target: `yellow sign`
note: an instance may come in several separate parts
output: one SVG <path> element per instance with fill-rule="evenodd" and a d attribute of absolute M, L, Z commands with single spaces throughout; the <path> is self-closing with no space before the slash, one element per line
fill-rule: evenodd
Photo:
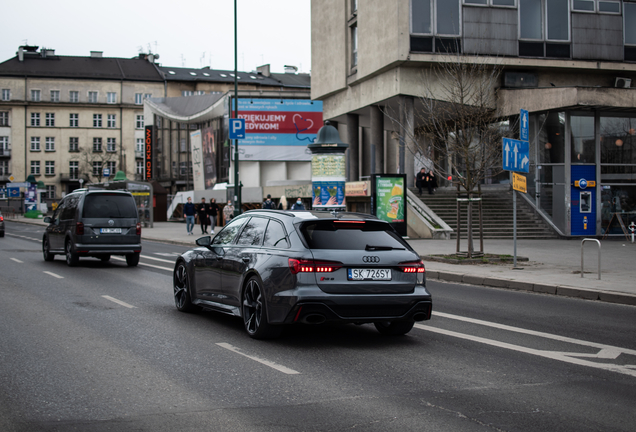
<path fill-rule="evenodd" d="M 132 192 L 131 194 L 134 196 L 148 196 L 151 194 L 148 192 Z"/>
<path fill-rule="evenodd" d="M 513 172 L 513 189 L 520 192 L 527 193 L 527 186 L 526 177 L 515 172 Z"/>
<path fill-rule="evenodd" d="M 345 182 L 345 196 L 370 196 L 370 181 L 359 181 L 355 182 Z"/>

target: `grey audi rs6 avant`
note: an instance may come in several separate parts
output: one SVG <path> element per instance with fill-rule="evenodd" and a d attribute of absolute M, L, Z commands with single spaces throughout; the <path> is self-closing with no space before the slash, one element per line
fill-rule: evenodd
<path fill-rule="evenodd" d="M 196 241 L 198 247 L 177 257 L 173 276 L 175 306 L 181 311 L 211 310 L 242 317 L 246 331 L 252 338 L 261 339 L 277 337 L 285 325 L 333 322 L 363 324 L 372 322 L 381 334 L 400 335 L 410 332 L 415 322 L 431 319 L 432 299 L 425 286 L 425 267 L 420 258 L 389 224 L 368 214 L 307 211 L 253 210 L 234 218 L 215 237 L 203 236 Z"/>

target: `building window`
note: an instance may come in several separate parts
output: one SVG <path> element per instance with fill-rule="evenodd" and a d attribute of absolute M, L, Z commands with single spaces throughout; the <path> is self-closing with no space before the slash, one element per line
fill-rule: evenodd
<path fill-rule="evenodd" d="M 519 11 L 519 17 L 520 39 L 558 41 L 570 41 L 569 31 L 570 25 L 569 20 L 570 16 L 568 0 L 545 0 L 545 4 L 540 0 L 520 0 Z"/>
<path fill-rule="evenodd" d="M 116 114 L 108 114 L 107 117 L 107 127 L 110 128 L 116 128 Z"/>
<path fill-rule="evenodd" d="M 79 162 L 77 161 L 69 161 L 69 178 L 72 180 L 77 180 L 79 177 Z"/>
<path fill-rule="evenodd" d="M 93 91 L 89 91 L 88 94 L 88 102 L 91 103 L 97 103 L 98 101 L 98 92 Z"/>
<path fill-rule="evenodd" d="M 39 90 L 31 90 L 31 101 L 36 102 L 40 102 L 41 98 L 41 91 Z"/>
<path fill-rule="evenodd" d="M 588 12 L 592 13 L 596 12 L 601 13 L 620 14 L 620 1 L 590 0 L 572 0 L 572 10 L 579 12 Z"/>
<path fill-rule="evenodd" d="M 145 94 L 144 95 L 144 99 L 147 99 L 152 97 L 152 94 L 148 93 L 147 93 Z"/>
<path fill-rule="evenodd" d="M 54 185 L 46 185 L 46 198 L 49 199 L 55 199 L 56 197 L 56 193 L 55 195 L 56 190 L 56 186 Z"/>
<path fill-rule="evenodd" d="M 191 96 L 195 93 L 192 91 L 184 91 L 186 90 L 182 91 L 182 96 L 184 97 Z"/>
<path fill-rule="evenodd" d="M 7 160 L 3 160 L 1 161 L 0 162 L 0 176 L 4 176 L 12 174 L 11 173 L 9 169 L 9 161 Z"/>
<path fill-rule="evenodd" d="M 4 112 L 0 112 L 0 127 L 8 127 L 9 125 L 9 112 L 3 111 Z"/>
<path fill-rule="evenodd" d="M 137 160 L 136 163 L 136 174 L 143 174 L 144 172 L 144 161 L 142 160 Z"/>
<path fill-rule="evenodd" d="M 516 6 L 516 0 L 464 0 L 464 4 L 477 5 L 482 5 L 487 6 L 485 5 L 498 6 L 505 6 L 512 7 Z"/>
<path fill-rule="evenodd" d="M 623 3 L 624 27 L 624 41 L 625 45 L 636 45 L 636 27 L 634 24 L 636 21 L 636 3 L 628 3 Z"/>
<path fill-rule="evenodd" d="M 45 161 L 45 175 L 55 175 L 55 162 L 53 161 Z"/>
<path fill-rule="evenodd" d="M 9 154 L 8 151 L 10 150 L 9 143 L 9 137 L 7 136 L 0 136 L 0 156 L 4 156 Z"/>
<path fill-rule="evenodd" d="M 33 151 L 39 151 L 41 150 L 40 145 L 40 137 L 31 137 L 31 143 L 30 150 Z"/>
<path fill-rule="evenodd" d="M 55 151 L 55 138 L 53 137 L 46 137 L 45 140 L 45 151 Z"/>
<path fill-rule="evenodd" d="M 77 91 L 70 91 L 69 94 L 69 101 L 72 103 L 78 103 L 79 101 L 79 92 Z"/>
<path fill-rule="evenodd" d="M 30 164 L 30 174 L 35 175 L 40 175 L 40 161 L 31 161 Z"/>
<path fill-rule="evenodd" d="M 107 138 L 107 152 L 116 152 L 116 138 Z"/>
<path fill-rule="evenodd" d="M 144 127 L 144 116 L 142 115 L 137 115 L 136 118 L 136 129 L 143 129 Z"/>
<path fill-rule="evenodd" d="M 99 138 L 95 137 L 94 139 L 93 137 L 93 152 L 102 152 L 102 138 Z"/>
<path fill-rule="evenodd" d="M 114 92 L 108 92 L 107 95 L 107 103 L 112 104 L 117 103 L 117 94 Z"/>
<path fill-rule="evenodd" d="M 144 152 L 144 139 L 142 138 L 137 138 L 136 141 L 136 152 Z"/>
<path fill-rule="evenodd" d="M 10 89 L 2 89 L 2 100 L 5 101 L 9 101 L 11 97 L 11 94 Z"/>
<path fill-rule="evenodd" d="M 31 113 L 31 126 L 40 126 L 40 113 Z"/>
<path fill-rule="evenodd" d="M 412 0 L 411 8 L 411 32 L 417 34 L 431 34 L 453 36 L 459 36 L 461 27 L 460 24 L 460 7 L 459 0 Z"/>
<path fill-rule="evenodd" d="M 93 114 L 93 127 L 96 128 L 101 128 L 102 126 L 102 115 L 100 114 Z"/>
<path fill-rule="evenodd" d="M 60 91 L 58 90 L 51 90 L 50 92 L 50 96 L 51 102 L 59 102 L 60 100 Z"/>
<path fill-rule="evenodd" d="M 79 127 L 79 114 L 75 113 L 71 113 L 70 115 L 69 113 L 69 126 L 72 127 Z"/>
<path fill-rule="evenodd" d="M 92 174 L 95 176 L 101 176 L 102 170 L 102 162 L 100 161 L 93 161 L 92 164 Z"/>
<path fill-rule="evenodd" d="M 79 138 L 77 137 L 70 137 L 69 140 L 69 151 L 72 152 L 78 152 L 79 150 Z"/>
<path fill-rule="evenodd" d="M 135 104 L 140 105 L 143 103 L 143 94 L 141 93 L 136 93 L 135 96 Z"/>
<path fill-rule="evenodd" d="M 354 69 L 357 67 L 358 59 L 358 32 L 357 23 L 356 23 L 350 27 L 351 47 L 351 68 Z"/>
<path fill-rule="evenodd" d="M 106 169 L 107 167 L 110 171 L 110 175 L 112 175 L 114 176 L 116 172 L 116 161 L 107 161 L 106 164 Z"/>
<path fill-rule="evenodd" d="M 45 116 L 45 125 L 48 127 L 54 127 L 55 125 L 55 113 L 46 113 Z"/>

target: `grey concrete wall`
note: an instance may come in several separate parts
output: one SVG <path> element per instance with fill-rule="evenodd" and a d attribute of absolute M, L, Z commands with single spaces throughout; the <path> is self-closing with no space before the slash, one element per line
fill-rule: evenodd
<path fill-rule="evenodd" d="M 572 31 L 572 55 L 574 59 L 605 60 L 623 61 L 623 51 L 622 16 L 618 15 L 571 13 Z"/>
<path fill-rule="evenodd" d="M 465 53 L 489 54 L 494 55 L 516 56 L 518 49 L 517 9 L 488 8 L 480 7 L 473 7 L 463 6 L 463 48 Z"/>

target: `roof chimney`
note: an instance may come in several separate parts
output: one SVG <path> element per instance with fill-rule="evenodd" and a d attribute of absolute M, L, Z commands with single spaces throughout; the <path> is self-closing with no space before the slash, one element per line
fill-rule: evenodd
<path fill-rule="evenodd" d="M 102 58 L 103 56 L 103 51 L 90 51 L 90 57 L 93 58 Z"/>
<path fill-rule="evenodd" d="M 257 72 L 266 77 L 270 77 L 271 73 L 270 72 L 270 66 L 271 65 L 268 64 L 264 65 L 257 67 Z"/>
<path fill-rule="evenodd" d="M 286 74 L 293 74 L 297 73 L 298 69 L 298 67 L 291 65 L 284 65 L 284 70 Z"/>
<path fill-rule="evenodd" d="M 21 46 L 20 46 L 17 55 L 18 53 L 18 58 L 20 62 L 23 62 L 24 60 L 24 48 Z"/>

